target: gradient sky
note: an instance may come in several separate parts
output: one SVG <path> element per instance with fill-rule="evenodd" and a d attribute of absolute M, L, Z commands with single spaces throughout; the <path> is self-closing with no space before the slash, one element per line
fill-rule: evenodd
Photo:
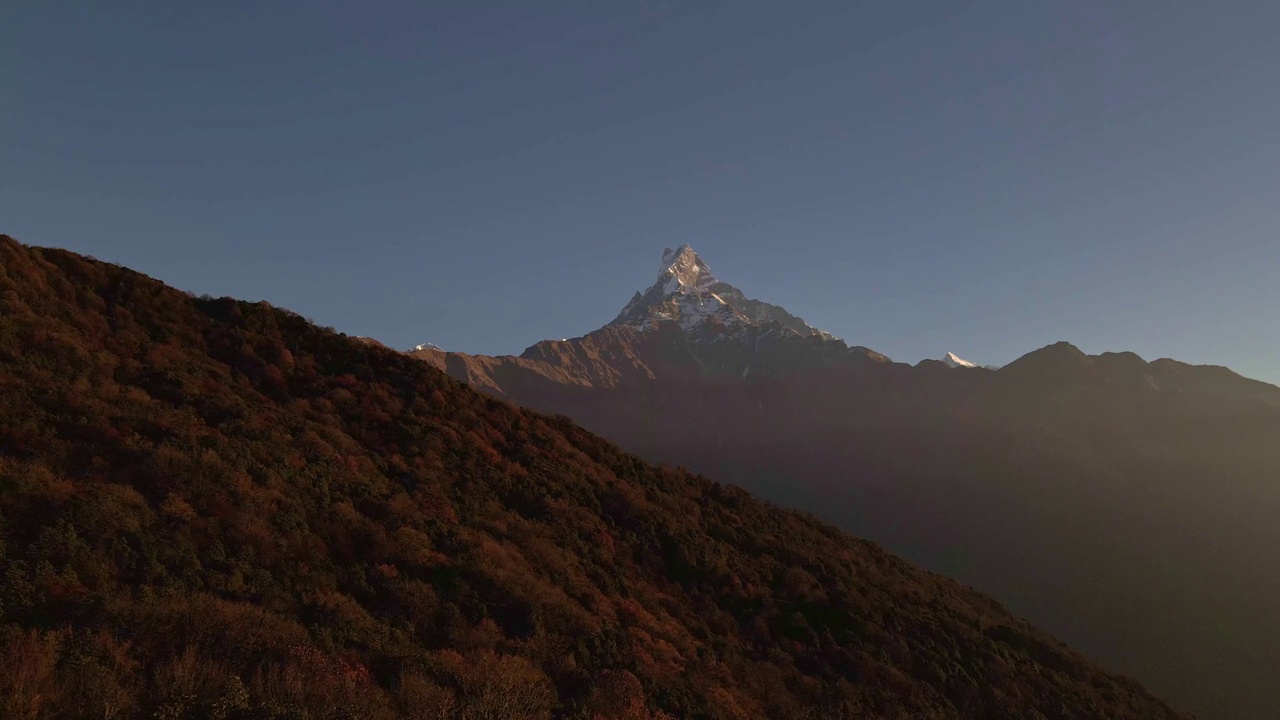
<path fill-rule="evenodd" d="M 0 230 L 31 244 L 65 247 L 137 269 L 188 291 L 271 301 L 343 331 L 403 347 L 426 341 L 469 353 L 517 353 L 536 340 L 580 335 L 610 320 L 634 292 L 654 281 L 662 248 L 690 242 L 720 277 L 846 339 L 909 362 L 951 351 L 977 362 L 1000 364 L 1062 338 L 1091 353 L 1115 349 L 1228 366 L 1254 378 L 1280 380 L 1280 2 L 743 2 L 63 3 L 15 0 L 0 7 Z"/>

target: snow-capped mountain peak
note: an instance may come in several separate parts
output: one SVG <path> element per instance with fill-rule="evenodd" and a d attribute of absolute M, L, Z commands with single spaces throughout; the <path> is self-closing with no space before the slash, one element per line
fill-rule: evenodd
<path fill-rule="evenodd" d="M 698 292 L 707 292 L 718 282 L 706 264 L 688 244 L 684 244 L 674 250 L 670 248 L 664 249 L 662 260 L 662 267 L 658 280 L 666 294 Z"/>
<path fill-rule="evenodd" d="M 439 347 L 439 346 L 429 342 L 414 346 L 413 350 L 415 351 L 432 350 L 443 351 L 443 348 Z"/>
<path fill-rule="evenodd" d="M 746 297 L 740 290 L 716 278 L 708 266 L 689 245 L 685 244 L 674 249 L 668 248 L 663 251 L 660 273 L 655 283 L 646 291 L 636 293 L 611 324 L 646 330 L 664 323 L 676 323 L 686 332 L 716 327 L 732 333 L 750 328 L 771 329 L 782 334 L 805 337 L 814 336 L 829 340 L 837 340 L 834 336 L 814 328 L 781 307 Z"/>
<path fill-rule="evenodd" d="M 977 364 L 963 359 L 951 352 L 947 352 L 942 361 L 943 362 L 951 367 L 960 367 L 971 368 L 978 367 Z"/>

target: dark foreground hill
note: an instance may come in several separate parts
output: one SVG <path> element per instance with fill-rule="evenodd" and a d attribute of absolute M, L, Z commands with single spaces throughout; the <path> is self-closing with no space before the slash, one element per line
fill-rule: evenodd
<path fill-rule="evenodd" d="M 315 327 L 296 315 L 264 304 L 194 298 L 133 272 L 60 251 L 27 248 L 0 237 L 0 717 L 427 718 L 888 718 L 1177 718 L 1133 681 L 1111 676 L 979 594 L 800 514 L 778 510 L 733 487 L 646 464 L 559 417 L 545 417 L 482 395 L 413 358 Z"/>

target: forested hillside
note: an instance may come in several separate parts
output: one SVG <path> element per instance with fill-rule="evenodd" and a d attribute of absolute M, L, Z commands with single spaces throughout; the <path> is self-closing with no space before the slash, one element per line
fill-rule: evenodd
<path fill-rule="evenodd" d="M 800 514 L 779 510 L 734 487 L 644 463 L 562 418 L 538 415 L 481 394 L 413 358 L 320 328 L 285 310 L 227 299 L 198 299 L 128 270 L 60 251 L 28 248 L 0 235 L 0 716 L 7 718 L 548 718 L 1174 718 L 1178 715 L 1131 680 L 1113 677 L 981 595 Z"/>

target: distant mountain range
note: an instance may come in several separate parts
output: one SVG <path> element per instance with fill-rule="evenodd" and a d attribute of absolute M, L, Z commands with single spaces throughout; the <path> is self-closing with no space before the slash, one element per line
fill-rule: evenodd
<path fill-rule="evenodd" d="M 771 720 L 837 719 L 1170 720 L 1182 717 L 1131 680 L 1109 674 L 975 591 L 919 568 L 805 515 L 776 508 L 731 485 L 645 463 L 561 417 L 549 417 L 494 400 L 378 342 L 343 336 L 264 303 L 193 297 L 126 269 L 61 251 L 31 248 L 0 238 L 0 718 L 446 719 Z M 725 403 L 747 398 L 775 421 L 796 416 L 788 395 L 751 397 L 700 391 L 701 377 L 786 379 L 784 360 L 814 356 L 812 371 L 893 366 L 755 305 L 682 326 L 682 298 L 652 306 L 677 318 L 650 331 L 619 323 L 594 339 L 551 344 L 533 359 L 487 360 L 415 351 L 454 367 L 541 378 L 542 386 L 597 394 L 613 388 L 639 402 L 629 420 L 712 440 L 751 428 L 762 414 L 718 415 Z M 692 362 L 694 352 L 706 370 L 687 373 L 686 397 L 636 388 L 636 378 Z M 733 344 L 716 328 L 753 309 L 770 317 L 769 327 L 742 324 Z M 741 341 L 760 348 L 739 358 L 730 347 Z M 580 360 L 553 369 L 553 351 Z"/>
<path fill-rule="evenodd" d="M 1114 352 L 1090 357 L 1065 342 L 1037 350 L 1000 369 L 979 367 L 952 354 L 910 367 L 821 331 L 777 305 L 755 300 L 718 278 L 690 247 L 664 250 L 658 280 L 629 301 L 613 322 L 580 338 L 536 343 L 519 356 L 485 357 L 418 347 L 411 354 L 484 392 L 542 411 L 564 414 L 651 461 L 684 466 L 808 511 L 996 596 L 1116 669 L 1133 675 L 1204 718 L 1260 717 L 1280 706 L 1280 612 L 1280 554 L 1272 551 L 1280 539 L 1280 389 L 1220 368 Z"/>

